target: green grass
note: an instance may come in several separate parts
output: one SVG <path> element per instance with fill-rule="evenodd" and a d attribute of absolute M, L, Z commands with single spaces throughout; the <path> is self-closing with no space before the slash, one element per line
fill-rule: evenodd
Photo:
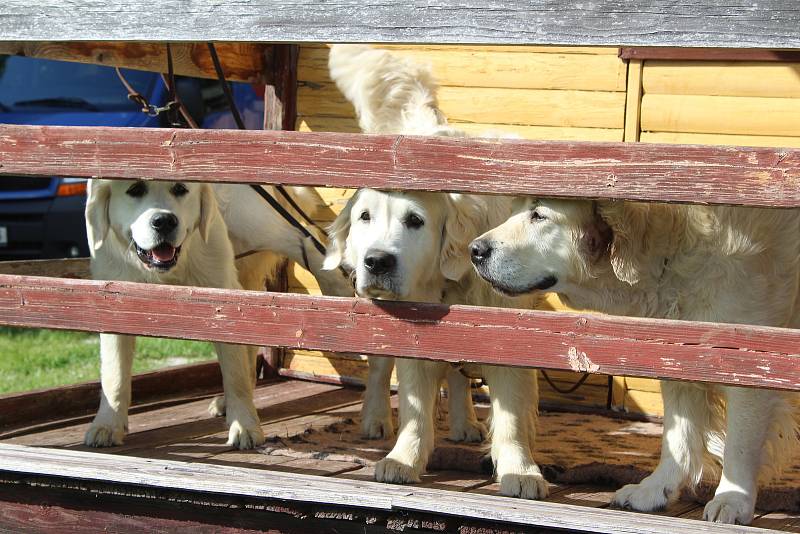
<path fill-rule="evenodd" d="M 0 393 L 18 392 L 70 384 L 99 379 L 99 335 L 79 332 L 0 327 Z M 216 357 L 211 343 L 139 337 L 134 362 L 134 373 L 180 364 L 210 360 Z"/>

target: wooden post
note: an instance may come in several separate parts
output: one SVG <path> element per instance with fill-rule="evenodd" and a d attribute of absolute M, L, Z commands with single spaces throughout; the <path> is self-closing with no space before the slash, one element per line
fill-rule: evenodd
<path fill-rule="evenodd" d="M 643 60 L 639 59 L 630 59 L 628 67 L 628 77 L 625 116 L 624 141 L 629 142 L 638 142 L 640 137 L 640 119 L 641 101 L 643 93 L 642 79 L 643 67 Z"/>
<path fill-rule="evenodd" d="M 297 65 L 300 48 L 296 45 L 273 45 L 266 49 L 264 55 L 264 77 L 265 81 L 263 130 L 294 130 L 296 119 L 297 75 Z M 259 365 L 263 379 L 278 376 L 284 360 L 285 349 L 280 347 L 265 347 L 260 353 Z M 288 274 L 289 262 L 285 260 L 277 270 L 274 279 L 267 282 L 267 291 L 288 292 Z"/>

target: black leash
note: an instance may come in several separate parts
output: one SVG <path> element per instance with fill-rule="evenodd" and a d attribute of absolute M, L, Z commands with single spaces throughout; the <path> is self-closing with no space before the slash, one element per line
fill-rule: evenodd
<path fill-rule="evenodd" d="M 589 377 L 591 373 L 584 373 L 582 377 L 574 384 L 570 387 L 566 389 L 562 389 L 557 386 L 551 379 L 545 370 L 541 369 L 539 370 L 543 376 L 552 389 L 561 394 L 569 394 L 575 391 L 584 384 Z"/>
<path fill-rule="evenodd" d="M 264 188 L 257 184 L 249 184 L 251 188 L 259 194 L 266 202 L 307 239 L 310 239 L 315 248 L 325 257 L 326 251 L 325 246 L 317 240 L 313 234 L 270 195 Z M 209 42 L 207 44 L 217 76 L 238 129 L 245 130 L 245 124 L 236 106 L 230 86 L 225 78 L 220 61 L 213 43 Z M 278 184 L 273 186 L 301 217 L 327 237 L 327 233 L 316 225 L 288 193 L 282 185 Z M 310 270 L 304 247 L 302 252 L 306 270 Z"/>

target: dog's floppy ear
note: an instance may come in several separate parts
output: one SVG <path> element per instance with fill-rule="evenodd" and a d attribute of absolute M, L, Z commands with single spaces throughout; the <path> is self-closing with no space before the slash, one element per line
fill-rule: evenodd
<path fill-rule="evenodd" d="M 592 218 L 589 223 L 584 226 L 580 238 L 581 249 L 588 260 L 589 265 L 596 263 L 602 257 L 607 254 L 611 245 L 613 237 L 613 233 L 610 227 L 600 215 L 598 211 L 597 204 L 593 202 L 593 211 Z"/>
<path fill-rule="evenodd" d="M 360 192 L 356 192 L 349 200 L 341 212 L 336 218 L 328 230 L 328 244 L 326 250 L 326 254 L 322 268 L 324 270 L 332 270 L 338 268 L 342 263 L 348 235 L 350 230 L 352 209 Z"/>
<path fill-rule="evenodd" d="M 613 270 L 618 279 L 632 285 L 639 282 L 646 266 L 647 250 L 646 236 L 649 205 L 642 203 L 634 203 L 623 201 L 612 201 L 599 204 L 598 213 L 610 230 L 612 236 L 610 245 L 608 249 Z"/>
<path fill-rule="evenodd" d="M 449 194 L 447 198 L 448 207 L 443 231 L 440 260 L 440 271 L 448 280 L 459 280 L 472 269 L 469 248 L 470 242 L 479 235 L 485 218 L 480 205 L 471 195 Z"/>
<path fill-rule="evenodd" d="M 90 179 L 87 184 L 87 201 L 85 209 L 85 217 L 88 242 L 93 255 L 95 251 L 101 247 L 110 229 L 109 207 L 109 203 L 111 192 L 111 183 L 107 181 L 96 179 Z"/>
<path fill-rule="evenodd" d="M 208 242 L 214 219 L 219 215 L 219 210 L 215 194 L 210 184 L 202 184 L 200 195 L 200 211 L 199 230 L 204 241 Z"/>

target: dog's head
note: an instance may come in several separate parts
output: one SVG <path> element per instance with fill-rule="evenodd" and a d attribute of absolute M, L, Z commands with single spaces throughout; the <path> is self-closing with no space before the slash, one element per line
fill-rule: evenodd
<path fill-rule="evenodd" d="M 468 243 L 477 233 L 473 214 L 466 196 L 419 192 L 390 192 L 362 189 L 354 195 L 331 227 L 330 238 L 324 269 L 333 269 L 342 264 L 353 270 L 356 293 L 360 296 L 374 298 L 436 301 L 440 299 L 445 280 L 458 280 L 470 270 Z"/>
<path fill-rule="evenodd" d="M 214 194 L 209 185 L 178 182 L 114 180 L 90 180 L 86 210 L 87 233 L 93 254 L 102 247 L 107 240 L 114 239 L 130 252 L 126 257 L 136 258 L 135 262 L 146 271 L 166 273 L 178 264 L 182 247 L 193 232 L 198 231 L 204 240 L 208 240 L 211 220 L 217 212 Z"/>
<path fill-rule="evenodd" d="M 634 285 L 639 281 L 643 270 L 647 205 L 622 202 L 609 202 L 599 203 L 581 200 L 540 200 L 529 198 L 516 201 L 513 215 L 504 223 L 474 240 L 470 245 L 471 258 L 477 272 L 502 294 L 517 295 L 546 290 L 563 293 L 572 284 L 580 285 L 604 273 L 627 285 Z"/>

